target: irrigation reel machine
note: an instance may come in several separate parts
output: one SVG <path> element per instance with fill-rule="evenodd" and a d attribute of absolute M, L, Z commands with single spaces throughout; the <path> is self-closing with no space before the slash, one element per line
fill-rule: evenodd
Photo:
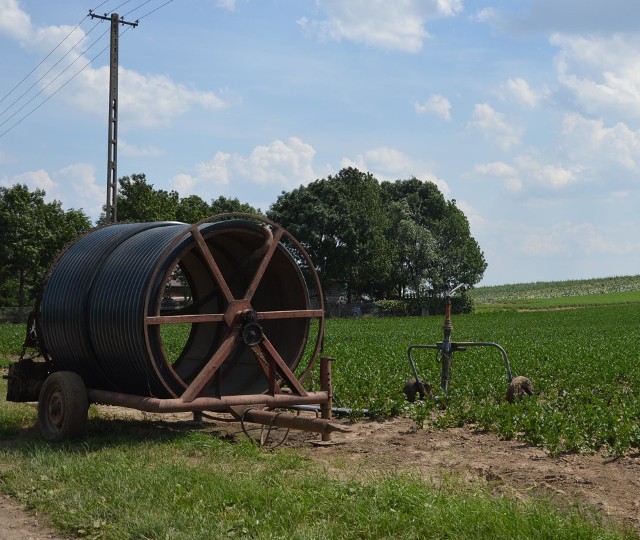
<path fill-rule="evenodd" d="M 90 403 L 121 406 L 151 412 L 225 412 L 239 421 L 322 433 L 322 440 L 329 440 L 331 432 L 349 429 L 332 422 L 331 358 L 321 358 L 324 327 L 324 305 L 319 279 L 307 252 L 287 231 L 269 220 L 248 214 L 221 214 L 192 225 L 174 222 L 118 223 L 94 229 L 68 245 L 52 264 L 29 322 L 22 358 L 9 368 L 7 401 L 38 401 L 38 424 L 45 439 L 55 442 L 84 434 Z M 167 289 L 178 272 L 188 289 L 189 303 L 166 309 Z M 276 412 L 272 409 L 314 404 L 321 415 L 313 417 Z M 320 389 L 314 392 L 305 388 L 317 360 L 320 364 Z M 179 331 L 185 335 L 174 354 L 168 337 Z M 34 357 L 25 357 L 27 346 L 38 350 Z"/>

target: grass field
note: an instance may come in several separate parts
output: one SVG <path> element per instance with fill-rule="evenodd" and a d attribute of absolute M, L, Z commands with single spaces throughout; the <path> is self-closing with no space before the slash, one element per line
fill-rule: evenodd
<path fill-rule="evenodd" d="M 289 451 L 264 453 L 247 443 L 239 444 L 188 431 L 169 433 L 141 425 L 133 433 L 124 423 L 102 418 L 93 410 L 89 436 L 84 442 L 62 445 L 44 444 L 34 429 L 34 406 L 2 402 L 0 408 L 0 489 L 53 518 L 56 527 L 69 534 L 94 538 L 209 538 L 213 535 L 253 538 L 638 538 L 634 533 L 608 527 L 594 515 L 553 508 L 549 502 L 534 499 L 525 501 L 495 496 L 481 489 L 462 488 L 453 478 L 449 485 L 435 487 L 411 477 L 338 479 Z M 450 391 L 445 397 L 438 392 L 423 402 L 408 405 L 401 389 L 411 374 L 405 348 L 410 344 L 442 341 L 441 317 L 327 320 L 325 354 L 334 357 L 334 386 L 338 405 L 380 416 L 403 414 L 435 429 L 471 423 L 481 429 L 542 446 L 552 453 L 600 451 L 615 456 L 640 450 L 640 307 L 634 291 L 607 291 L 578 309 L 553 309 L 586 304 L 562 304 L 571 297 L 558 294 L 555 300 L 530 298 L 547 302 L 543 311 L 495 310 L 453 317 L 453 340 L 498 342 L 508 350 L 514 372 L 531 377 L 537 395 L 511 406 L 504 401 L 507 382 L 500 355 L 494 349 L 472 349 L 455 354 Z M 7 359 L 18 354 L 25 326 L 0 324 L 0 357 Z M 440 369 L 433 352 L 416 353 L 419 372 L 437 388 Z"/>

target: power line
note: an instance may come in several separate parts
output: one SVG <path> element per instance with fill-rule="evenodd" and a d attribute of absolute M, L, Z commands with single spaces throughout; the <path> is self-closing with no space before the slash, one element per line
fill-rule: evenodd
<path fill-rule="evenodd" d="M 174 1 L 172 0 L 167 0 L 165 3 L 154 9 L 142 16 L 137 19 L 140 20 L 152 14 L 169 4 L 170 3 Z"/>
<path fill-rule="evenodd" d="M 135 11 L 136 11 L 153 0 L 145 0 L 143 3 L 131 10 L 123 15 L 125 18 L 129 15 Z"/>
<path fill-rule="evenodd" d="M 76 25 L 59 44 L 42 59 L 38 65 L 37 65 L 0 100 L 0 104 L 18 87 L 32 74 L 36 71 L 37 68 L 41 65 L 65 42 L 80 25 L 88 16 L 84 16 Z"/>
<path fill-rule="evenodd" d="M 94 8 L 95 9 L 89 10 L 94 12 L 103 5 L 109 2 L 111 0 L 104 0 L 104 1 Z"/>
<path fill-rule="evenodd" d="M 28 105 L 40 95 L 50 86 L 56 81 L 68 70 L 81 58 L 84 56 L 80 55 L 72 62 L 53 79 L 42 88 L 30 99 L 17 110 L 10 116 L 0 123 L 0 127 L 7 123 L 8 121 L 14 117 Z M 89 51 L 96 43 L 97 45 L 99 39 L 106 34 L 109 30 L 107 29 L 102 35 L 87 48 L 85 52 Z M 42 78 L 32 85 L 29 90 L 36 84 L 42 80 Z M 66 86 L 66 84 L 62 86 Z M 7 111 L 5 110 L 3 113 Z"/>
<path fill-rule="evenodd" d="M 75 43 L 73 47 L 68 50 L 65 54 L 42 75 L 24 92 L 9 105 L 3 110 L 0 113 L 0 117 L 6 112 L 10 109 L 23 97 L 33 88 L 39 83 L 65 58 L 73 51 L 76 49 L 74 48 L 100 24 L 96 23 L 80 40 Z M 56 77 L 56 79 L 70 67 L 73 63 L 72 63 Z M 95 41 L 93 44 L 88 47 L 85 51 L 85 52 L 89 50 L 95 43 Z M 34 98 L 41 93 L 46 87 L 39 91 Z M 41 65 L 42 65 L 42 62 L 31 72 L 31 73 Z M 51 52 L 47 57 L 50 56 Z M 2 125 L 1 123 L 0 126 Z"/>
<path fill-rule="evenodd" d="M 114 8 L 111 9 L 111 12 L 114 13 L 118 11 L 119 11 L 120 8 L 130 2 L 132 0 L 126 0 Z"/>
<path fill-rule="evenodd" d="M 4 132 L 0 133 L 0 138 L 1 138 L 36 111 L 50 99 L 53 97 L 90 65 L 95 60 L 101 55 L 108 49 L 109 49 L 110 45 L 107 45 L 82 68 L 63 84 L 50 95 L 45 99 L 41 102 L 28 113 L 14 124 L 5 130 Z"/>

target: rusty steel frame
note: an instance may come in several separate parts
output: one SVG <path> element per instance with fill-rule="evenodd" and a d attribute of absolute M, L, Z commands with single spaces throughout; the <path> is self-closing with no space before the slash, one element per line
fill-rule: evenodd
<path fill-rule="evenodd" d="M 118 406 L 154 413 L 201 412 L 225 412 L 233 415 L 236 419 L 264 425 L 283 427 L 322 434 L 322 441 L 330 441 L 332 431 L 349 432 L 349 428 L 332 423 L 332 405 L 333 399 L 331 377 L 331 358 L 324 357 L 320 358 L 320 391 L 301 394 L 260 394 L 225 396 L 219 398 L 203 397 L 187 400 L 183 398 L 158 398 L 126 394 L 95 389 L 86 389 L 90 403 Z M 320 418 L 309 418 L 274 412 L 263 409 L 286 408 L 310 404 L 320 404 Z"/>

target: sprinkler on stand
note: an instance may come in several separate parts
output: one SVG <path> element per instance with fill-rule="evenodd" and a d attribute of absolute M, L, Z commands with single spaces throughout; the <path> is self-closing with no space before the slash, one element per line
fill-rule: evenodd
<path fill-rule="evenodd" d="M 405 383 L 404 392 L 409 402 L 414 402 L 417 396 L 421 399 L 431 394 L 431 386 L 427 381 L 420 378 L 412 352 L 417 349 L 433 349 L 437 351 L 441 367 L 441 374 L 440 385 L 443 395 L 447 393 L 451 377 L 451 368 L 454 352 L 464 352 L 469 347 L 493 347 L 500 351 L 509 385 L 506 396 L 507 401 L 514 403 L 516 399 L 533 394 L 533 385 L 527 377 L 513 375 L 506 350 L 499 344 L 492 342 L 456 342 L 451 339 L 453 328 L 451 317 L 451 297 L 459 290 L 464 288 L 467 284 L 460 284 L 445 292 L 445 317 L 443 327 L 443 341 L 435 344 L 412 344 L 407 348 L 408 359 L 414 376 Z"/>

